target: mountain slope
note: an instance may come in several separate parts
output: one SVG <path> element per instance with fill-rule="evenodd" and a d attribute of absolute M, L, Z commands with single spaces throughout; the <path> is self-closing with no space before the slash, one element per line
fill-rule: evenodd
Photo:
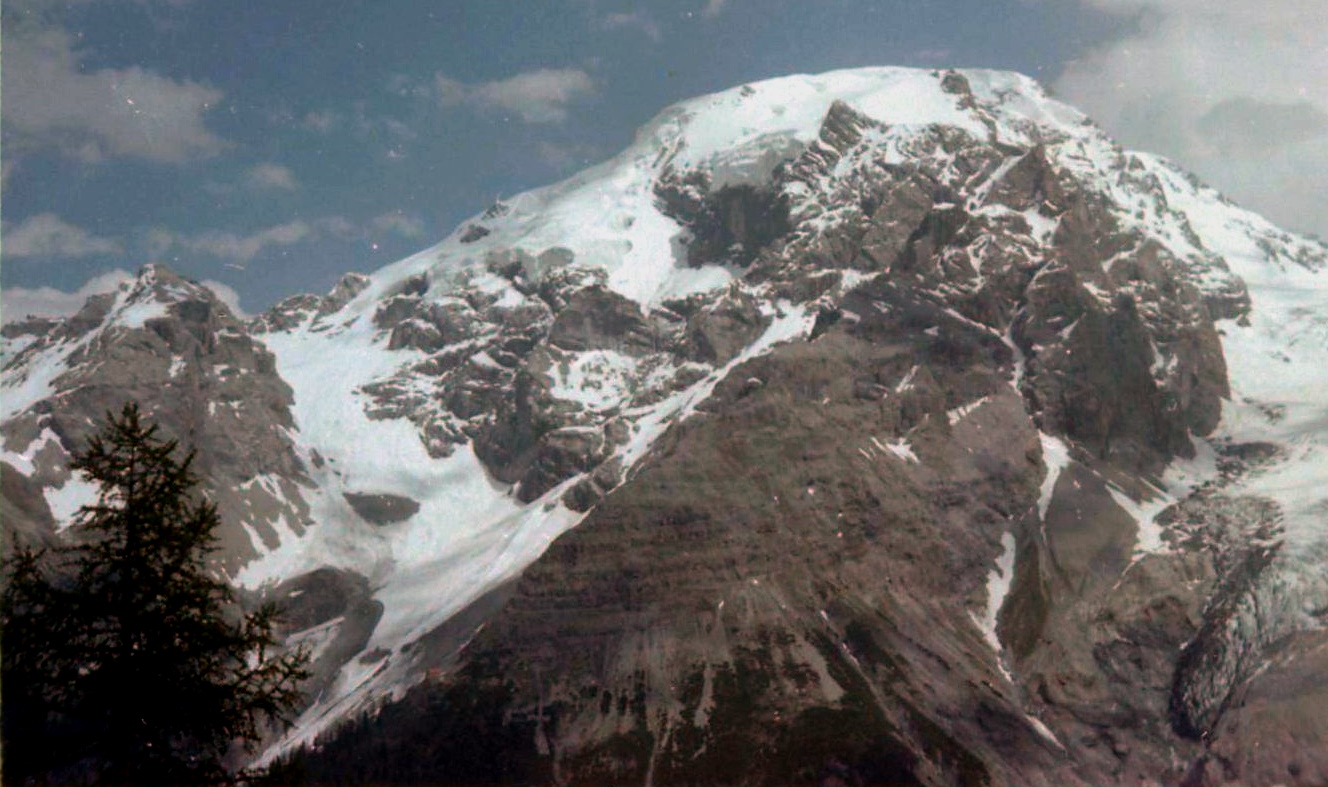
<path fill-rule="evenodd" d="M 348 277 L 330 295 L 291 299 L 249 325 L 192 332 L 203 348 L 238 330 L 257 358 L 249 378 L 272 394 L 264 460 L 227 457 L 210 477 L 218 494 L 266 495 L 224 514 L 238 534 L 225 566 L 240 583 L 286 600 L 295 640 L 318 649 L 315 701 L 269 758 L 394 695 L 401 700 L 318 749 L 309 767 L 333 779 L 709 782 L 1094 783 L 1151 778 L 1307 783 L 1328 779 L 1328 721 L 1315 675 L 1324 658 L 1323 426 L 1325 249 L 1239 209 L 1158 158 L 1121 151 L 1083 117 L 1012 73 L 866 69 L 757 83 L 666 109 L 622 155 L 565 182 L 494 206 L 439 245 L 367 277 Z M 61 423 L 97 416 L 83 380 L 139 380 L 173 353 L 141 335 L 175 335 L 155 312 L 121 331 L 114 315 L 151 308 L 165 272 L 149 271 L 105 309 L 62 324 L 10 330 L 22 352 L 6 352 L 6 506 L 66 510 L 73 493 L 41 446 L 77 440 Z M 166 411 L 167 426 L 213 447 L 220 387 L 202 386 L 191 408 L 201 429 Z M 142 354 L 97 366 L 78 354 L 77 324 Z M 206 352 L 209 380 L 226 376 Z"/>

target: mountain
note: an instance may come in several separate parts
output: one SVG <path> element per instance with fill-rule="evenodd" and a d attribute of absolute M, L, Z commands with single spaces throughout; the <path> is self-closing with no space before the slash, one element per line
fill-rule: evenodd
<path fill-rule="evenodd" d="M 621 155 L 563 182 L 494 205 L 435 246 L 368 276 L 349 275 L 327 296 L 299 296 L 244 324 L 206 290 L 156 266 L 66 321 L 27 320 L 4 328 L 3 501 L 7 540 L 52 541 L 90 492 L 64 463 L 105 412 L 130 397 L 191 446 L 226 525 L 217 567 L 247 591 L 285 605 L 289 640 L 317 655 L 308 709 L 262 758 L 296 757 L 315 780 L 412 783 L 1319 784 L 1328 781 L 1328 571 L 1327 490 L 1328 248 L 1248 213 L 1161 158 L 1122 150 L 1082 115 L 1015 73 L 880 68 L 773 79 L 685 102 L 660 113 Z"/>

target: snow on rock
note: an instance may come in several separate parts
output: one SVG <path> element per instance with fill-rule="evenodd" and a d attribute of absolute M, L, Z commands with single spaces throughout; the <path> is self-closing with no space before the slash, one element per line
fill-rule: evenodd
<path fill-rule="evenodd" d="M 1001 535 L 1002 552 L 998 555 L 995 566 L 989 574 L 986 587 L 987 595 L 985 607 L 982 616 L 973 615 L 974 621 L 982 632 L 986 640 L 996 654 L 999 663 L 1004 651 L 997 632 L 997 621 L 1000 610 L 1009 594 L 1013 580 L 1016 549 L 1014 535 L 1008 531 Z M 1009 676 L 1002 665 L 1002 672 Z"/>
<path fill-rule="evenodd" d="M 353 568 L 368 575 L 385 610 L 370 646 L 393 653 L 380 663 L 350 665 L 286 741 L 308 740 L 327 724 L 406 678 L 406 664 L 398 649 L 534 560 L 554 537 L 581 519 L 558 501 L 574 477 L 525 506 L 490 478 L 468 444 L 443 458 L 428 454 L 414 425 L 402 418 L 374 419 L 366 415 L 365 386 L 405 369 L 425 356 L 409 347 L 387 352 L 372 319 L 379 304 L 409 281 L 426 281 L 427 297 L 439 298 L 462 288 L 492 297 L 495 308 L 518 309 L 527 300 L 515 286 L 532 287 L 566 270 L 588 271 L 647 312 L 668 300 L 732 286 L 739 271 L 718 263 L 690 266 L 683 250 L 689 231 L 661 210 L 655 187 L 666 172 L 704 172 L 712 187 L 768 184 L 776 167 L 816 143 L 829 107 L 838 100 L 882 125 L 865 131 L 862 145 L 832 165 L 829 178 L 846 178 L 869 163 L 866 152 L 878 150 L 882 161 L 904 161 L 909 139 L 940 123 L 977 138 L 1024 146 L 1047 145 L 1047 156 L 1120 202 L 1122 215 L 1141 216 L 1143 232 L 1196 266 L 1196 280 L 1218 290 L 1228 278 L 1177 215 L 1181 198 L 1166 194 L 1170 210 L 1114 176 L 1129 163 L 1124 153 L 1076 111 L 1050 99 L 1031 79 L 1007 73 L 965 70 L 971 101 L 944 90 L 938 72 L 886 68 L 776 79 L 687 101 L 665 110 L 619 156 L 552 186 L 519 195 L 468 221 L 442 243 L 377 272 L 332 316 L 266 337 L 282 376 L 295 390 L 294 415 L 303 452 L 317 451 L 326 464 L 311 473 L 317 489 L 308 496 L 318 528 L 268 553 L 246 569 L 241 581 L 255 586 L 324 564 Z M 815 315 L 800 305 L 762 303 L 771 323 L 764 333 L 730 361 L 644 407 L 629 406 L 634 390 L 664 381 L 670 366 L 653 366 L 618 350 L 592 349 L 566 355 L 550 369 L 552 398 L 577 404 L 592 414 L 621 410 L 631 427 L 613 455 L 629 473 L 671 423 L 689 416 L 735 366 L 779 342 L 807 335 Z M 390 489 L 420 503 L 420 514 L 408 521 L 371 531 L 346 510 L 342 490 Z M 1151 517 L 1207 469 L 1176 464 L 1155 499 L 1138 503 L 1112 492 L 1140 522 L 1140 548 L 1151 551 L 1161 543 Z M 1046 470 L 1037 510 L 1045 521 L 1060 472 L 1072 461 L 1065 441 L 1044 432 L 1040 437 Z M 1012 575 L 1013 547 L 1006 535 L 1001 561 L 988 583 L 988 609 L 979 624 L 994 642 L 994 620 Z M 1034 208 L 1017 213 L 1034 242 L 1046 245 L 1058 223 Z M 919 461 L 906 438 L 873 446 L 905 462 Z M 998 337 L 1015 353 L 1015 388 L 1021 387 L 1026 362 L 1010 328 Z M 470 351 L 471 363 L 495 375 L 503 372 L 493 353 Z M 512 282 L 494 272 L 494 258 L 515 260 L 521 268 Z M 836 221 L 833 206 L 819 206 L 807 215 L 827 229 Z M 988 190 L 1021 159 L 1013 156 L 988 178 Z M 1145 171 L 1167 184 L 1163 165 L 1141 157 Z M 953 424 L 986 401 L 981 399 L 948 412 Z M 892 388 L 907 393 L 919 369 L 913 367 Z M 1010 213 L 976 195 L 976 211 Z"/>
<path fill-rule="evenodd" d="M 1038 509 L 1039 517 L 1044 523 L 1051 503 L 1057 481 L 1061 473 L 1068 465 L 1071 460 L 1068 446 L 1059 438 L 1047 434 L 1039 431 L 1039 436 L 1042 448 L 1043 461 L 1047 469 L 1041 485 L 1038 503 Z"/>
<path fill-rule="evenodd" d="M 947 419 L 950 425 L 952 426 L 958 423 L 974 411 L 990 400 L 990 396 L 984 396 L 978 399 L 947 411 Z"/>
<path fill-rule="evenodd" d="M 1114 501 L 1134 519 L 1138 526 L 1135 548 L 1135 559 L 1147 554 L 1157 553 L 1165 549 L 1162 527 L 1156 523 L 1157 516 L 1170 506 L 1186 498 L 1201 484 L 1214 478 L 1217 474 L 1216 452 L 1207 440 L 1196 440 L 1196 456 L 1190 459 L 1175 459 L 1167 468 L 1160 480 L 1160 485 L 1151 486 L 1149 497 L 1138 501 L 1114 484 L 1108 483 L 1106 488 Z"/>
<path fill-rule="evenodd" d="M 570 362 L 555 368 L 555 381 L 550 393 L 558 399 L 577 402 L 591 410 L 603 410 L 620 405 L 633 394 L 638 363 L 635 358 L 618 352 L 606 350 L 593 350 L 577 354 Z"/>
<path fill-rule="evenodd" d="M 1284 548 L 1277 555 L 1277 568 L 1269 582 L 1281 587 L 1287 602 L 1300 616 L 1328 605 L 1328 580 L 1323 572 L 1324 555 L 1328 555 L 1328 530 L 1322 525 L 1328 505 L 1328 424 L 1323 397 L 1328 388 L 1328 246 L 1284 231 L 1261 217 L 1232 204 L 1213 189 L 1201 185 L 1159 156 L 1134 154 L 1148 172 L 1156 178 L 1170 207 L 1184 217 L 1210 254 L 1218 256 L 1249 290 L 1250 310 L 1245 320 L 1231 319 L 1220 323 L 1232 395 L 1223 405 L 1221 422 L 1211 441 L 1268 442 L 1282 448 L 1277 462 L 1242 477 L 1226 490 L 1228 494 L 1254 496 L 1274 501 L 1281 511 Z"/>

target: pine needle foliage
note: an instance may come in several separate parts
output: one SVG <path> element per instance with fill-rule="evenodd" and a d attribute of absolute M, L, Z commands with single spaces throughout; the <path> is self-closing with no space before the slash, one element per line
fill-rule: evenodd
<path fill-rule="evenodd" d="M 252 748 L 269 725 L 285 723 L 300 699 L 298 686 L 307 676 L 307 653 L 278 653 L 272 605 L 241 615 L 231 587 L 210 571 L 206 557 L 216 551 L 217 507 L 197 494 L 192 452 L 177 460 L 178 442 L 159 438 L 157 426 L 145 423 L 136 405 L 129 404 L 75 457 L 71 467 L 100 488 L 96 503 L 82 507 L 71 526 L 72 542 L 40 553 L 22 548 L 10 559 L 0 605 L 3 627 L 3 718 L 5 783 L 43 782 L 154 785 L 215 784 L 233 780 L 225 762 L 236 746 Z"/>

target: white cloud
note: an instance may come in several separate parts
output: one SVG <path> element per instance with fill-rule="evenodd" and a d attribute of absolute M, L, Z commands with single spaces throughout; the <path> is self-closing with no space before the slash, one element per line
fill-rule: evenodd
<path fill-rule="evenodd" d="M 144 238 L 147 256 L 152 259 L 165 259 L 191 254 L 202 255 L 226 262 L 228 267 L 241 269 L 265 252 L 323 239 L 331 239 L 341 243 L 371 240 L 373 233 L 393 233 L 410 239 L 425 235 L 425 227 L 420 219 L 404 212 L 393 211 L 362 222 L 353 222 L 341 216 L 329 216 L 307 220 L 299 219 L 246 233 L 224 230 L 210 230 L 193 233 L 183 233 L 160 227 L 149 231 Z"/>
<path fill-rule="evenodd" d="M 93 235 L 83 228 L 74 225 L 49 212 L 31 216 L 15 226 L 5 227 L 0 249 L 5 256 L 14 257 L 72 258 L 103 254 L 112 254 L 121 250 L 117 241 Z"/>
<path fill-rule="evenodd" d="M 302 120 L 300 124 L 309 129 L 321 133 L 328 133 L 341 124 L 343 119 L 337 112 L 329 111 L 309 111 Z"/>
<path fill-rule="evenodd" d="M 189 252 L 201 254 L 240 265 L 251 261 L 267 248 L 294 245 L 313 236 L 315 229 L 301 219 L 245 234 L 224 230 L 214 230 L 188 235 L 161 228 L 152 230 L 147 237 L 150 256 L 161 257 L 171 253 Z"/>
<path fill-rule="evenodd" d="M 702 16 L 708 18 L 712 18 L 718 15 L 723 9 L 727 3 L 727 0 L 708 0 L 700 12 Z"/>
<path fill-rule="evenodd" d="M 657 44 L 662 38 L 662 30 L 651 16 L 643 11 L 634 11 L 632 12 L 615 12 L 609 13 L 597 19 L 595 24 L 598 29 L 609 31 L 620 30 L 636 30 Z"/>
<path fill-rule="evenodd" d="M 357 239 L 360 233 L 354 223 L 340 216 L 330 216 L 316 220 L 315 225 L 318 230 L 339 240 L 346 241 Z"/>
<path fill-rule="evenodd" d="M 601 152 L 595 145 L 576 142 L 558 142 L 546 140 L 541 140 L 536 144 L 535 152 L 541 161 L 555 170 L 567 170 L 571 168 L 584 168 L 603 156 Z"/>
<path fill-rule="evenodd" d="M 578 69 L 540 69 L 521 73 L 506 79 L 474 84 L 467 84 L 440 74 L 435 77 L 435 85 L 439 99 L 445 107 L 465 104 L 495 110 L 511 112 L 524 122 L 529 124 L 560 123 L 568 119 L 570 105 L 577 100 L 594 94 L 596 89 L 594 81 L 586 71 Z"/>
<path fill-rule="evenodd" d="M 400 212 L 392 212 L 375 217 L 371 222 L 373 229 L 382 232 L 391 232 L 406 238 L 417 238 L 424 235 L 425 229 L 422 221 L 416 217 Z"/>
<path fill-rule="evenodd" d="M 239 294 L 235 289 L 219 281 L 208 279 L 198 283 L 212 291 L 220 301 L 224 303 L 238 319 L 245 320 L 251 316 L 241 306 Z"/>
<path fill-rule="evenodd" d="M 298 189 L 299 185 L 293 173 L 288 167 L 266 161 L 251 168 L 245 173 L 245 182 L 251 189 L 260 190 L 280 190 L 293 191 Z"/>
<path fill-rule="evenodd" d="M 1167 155 L 1247 206 L 1286 226 L 1328 235 L 1328 205 L 1323 198 L 1328 177 L 1328 47 L 1328 14 L 1321 0 L 1079 0 L 1086 6 L 1135 17 L 1134 30 L 1071 63 L 1054 87 L 1066 100 L 1086 111 L 1127 146 Z"/>
<path fill-rule="evenodd" d="M 113 291 L 123 282 L 134 278 L 128 271 L 118 269 L 92 278 L 75 292 L 67 292 L 46 286 L 36 288 L 4 287 L 0 292 L 0 321 L 7 323 L 20 321 L 29 316 L 48 317 L 66 317 L 75 314 L 83 305 L 87 298 L 95 294 Z"/>
<path fill-rule="evenodd" d="M 221 91 L 198 82 L 172 79 L 139 67 L 90 71 L 82 69 L 70 35 L 62 29 L 8 24 L 5 31 L 5 56 L 4 115 L 8 141 L 18 150 L 54 148 L 71 157 L 93 162 L 109 156 L 129 156 L 174 163 L 211 156 L 221 152 L 228 144 L 206 128 L 202 116 L 224 96 Z"/>

